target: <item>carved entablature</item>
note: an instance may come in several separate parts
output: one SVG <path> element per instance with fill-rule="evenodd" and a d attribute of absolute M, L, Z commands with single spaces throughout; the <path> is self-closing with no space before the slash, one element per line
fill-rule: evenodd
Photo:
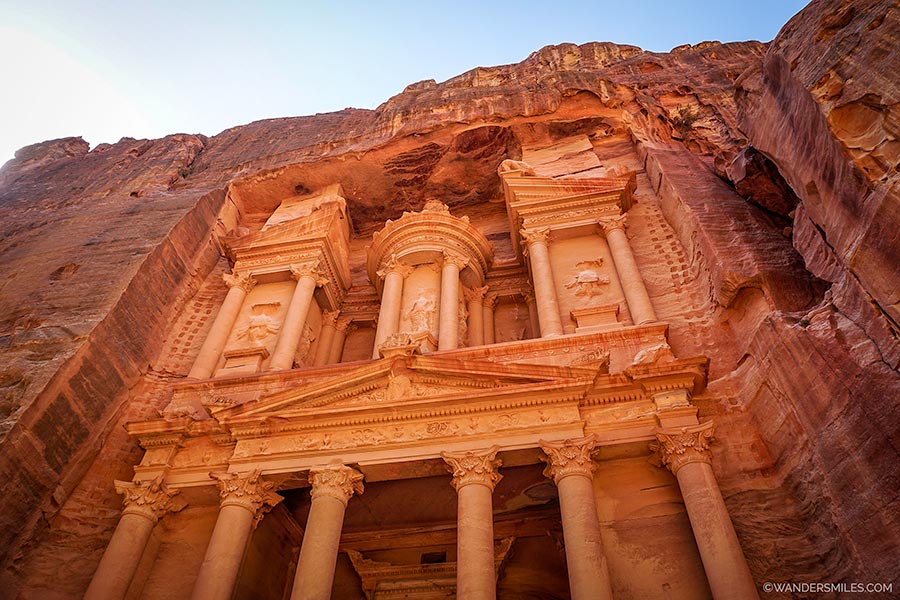
<path fill-rule="evenodd" d="M 443 203 L 431 199 L 420 212 L 405 212 L 401 218 L 395 221 L 388 220 L 383 229 L 373 235 L 373 242 L 368 249 L 367 270 L 370 280 L 381 293 L 384 275 L 397 264 L 411 267 L 427 264 L 440 265 L 446 260 L 452 260 L 461 267 L 460 278 L 467 286 L 482 286 L 493 259 L 493 250 L 491 244 L 479 230 L 470 224 L 467 217 L 454 217 Z"/>
<path fill-rule="evenodd" d="M 346 204 L 339 186 L 331 186 L 324 191 L 305 199 L 287 198 L 265 226 L 259 231 L 237 238 L 225 240 L 227 256 L 234 262 L 233 271 L 236 277 L 252 276 L 256 281 L 275 281 L 298 277 L 303 273 L 313 273 L 316 280 L 319 304 L 327 310 L 338 310 L 351 282 L 348 258 L 350 233 Z"/>
<path fill-rule="evenodd" d="M 622 178 L 581 178 L 559 179 L 537 176 L 526 164 L 519 161 L 504 161 L 498 170 L 503 186 L 511 232 L 530 231 L 548 231 L 568 237 L 596 233 L 598 219 L 619 215 L 627 211 L 632 205 L 632 195 L 636 185 L 636 175 Z M 512 235 L 512 241 L 516 255 L 521 258 L 524 245 L 518 235 Z"/>

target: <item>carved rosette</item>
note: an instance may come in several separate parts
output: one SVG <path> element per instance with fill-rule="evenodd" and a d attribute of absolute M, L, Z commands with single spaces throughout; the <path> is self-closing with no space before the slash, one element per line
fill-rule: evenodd
<path fill-rule="evenodd" d="M 614 230 L 620 230 L 624 231 L 625 225 L 625 214 L 621 215 L 601 218 L 598 223 L 602 228 L 604 232 L 604 235 L 609 235 L 610 232 Z"/>
<path fill-rule="evenodd" d="M 209 473 L 210 477 L 217 481 L 220 494 L 220 507 L 235 505 L 249 510 L 257 520 L 266 512 L 284 499 L 273 491 L 274 483 L 260 480 L 261 473 L 258 469 L 248 473 Z"/>
<path fill-rule="evenodd" d="M 395 254 L 391 254 L 381 269 L 376 272 L 377 276 L 382 280 L 386 277 L 388 273 L 395 272 L 401 275 L 404 279 L 410 275 L 413 271 L 413 268 L 404 263 L 397 258 Z"/>
<path fill-rule="evenodd" d="M 246 293 L 250 292 L 256 284 L 257 282 L 251 275 L 244 273 L 225 273 L 223 276 L 223 280 L 229 288 L 238 287 Z"/>
<path fill-rule="evenodd" d="M 538 228 L 530 229 L 522 228 L 519 233 L 529 246 L 531 245 L 538 244 L 549 245 L 551 241 L 551 233 L 550 228 L 546 227 L 542 228 Z"/>
<path fill-rule="evenodd" d="M 444 460 L 451 468 L 453 476 L 452 484 L 458 493 L 462 487 L 471 484 L 479 484 L 487 486 L 493 491 L 496 485 L 502 478 L 497 469 L 502 465 L 502 461 L 495 458 L 500 446 L 494 446 L 484 451 L 448 452 L 442 452 L 441 455 Z"/>
<path fill-rule="evenodd" d="M 179 490 L 169 490 L 162 481 L 161 476 L 151 481 L 138 482 L 114 481 L 116 492 L 124 496 L 123 501 L 124 506 L 123 515 L 134 514 L 142 516 L 149 519 L 155 523 L 160 518 L 169 511 L 176 512 L 182 509 L 185 504 L 180 498 L 174 498 L 179 494 Z"/>
<path fill-rule="evenodd" d="M 539 445 L 548 458 L 543 459 L 548 465 L 544 471 L 544 475 L 553 479 L 557 486 L 563 478 L 572 475 L 577 475 L 591 478 L 596 466 L 593 462 L 591 457 L 596 444 L 596 436 L 592 434 L 584 438 L 565 440 L 561 442 L 548 442 L 541 440 Z"/>
<path fill-rule="evenodd" d="M 296 280 L 306 277 L 313 279 L 317 287 L 323 286 L 327 284 L 329 280 L 327 271 L 323 269 L 319 261 L 314 263 L 294 264 L 290 265 L 291 276 Z"/>
<path fill-rule="evenodd" d="M 469 262 L 468 258 L 458 254 L 452 252 L 444 251 L 443 254 L 443 262 L 445 265 L 450 264 L 455 266 L 457 270 L 461 270 L 467 266 Z"/>
<path fill-rule="evenodd" d="M 710 444 L 714 436 L 714 424 L 711 420 L 699 425 L 684 427 L 677 429 L 661 429 L 656 432 L 657 442 L 650 444 L 650 450 L 655 452 L 659 466 L 664 466 L 668 468 L 675 474 L 684 465 L 695 462 L 711 463 Z"/>
<path fill-rule="evenodd" d="M 363 474 L 345 465 L 339 465 L 310 469 L 309 480 L 312 486 L 311 497 L 314 501 L 317 497 L 326 496 L 334 498 L 341 502 L 345 507 L 354 493 L 362 494 L 364 490 L 363 481 Z"/>

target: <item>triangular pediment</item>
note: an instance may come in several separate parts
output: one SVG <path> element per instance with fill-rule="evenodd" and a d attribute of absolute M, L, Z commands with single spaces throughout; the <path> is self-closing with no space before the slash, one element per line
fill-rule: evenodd
<path fill-rule="evenodd" d="M 383 359 L 323 380 L 303 384 L 239 405 L 217 409 L 210 407 L 219 422 L 293 418 L 311 415 L 374 409 L 402 408 L 439 402 L 453 403 L 455 399 L 500 396 L 529 391 L 552 391 L 578 386 L 587 387 L 596 378 L 596 368 L 511 364 L 421 356 L 412 356 L 399 359 Z"/>

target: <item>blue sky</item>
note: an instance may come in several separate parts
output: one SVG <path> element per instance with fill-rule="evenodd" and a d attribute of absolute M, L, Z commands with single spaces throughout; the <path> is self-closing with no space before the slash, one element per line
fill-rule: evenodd
<path fill-rule="evenodd" d="M 154 138 L 176 132 L 215 134 L 226 128 L 264 118 L 305 115 L 348 107 L 373 108 L 411 83 L 425 79 L 445 80 L 472 68 L 518 62 L 542 46 L 566 42 L 611 41 L 663 52 L 681 44 L 705 41 L 769 40 L 806 3 L 787 0 L 725 1 L 511 2 L 281 2 L 177 2 L 0 0 L 0 83 L 0 163 L 7 161 L 19 147 L 48 139 L 80 135 L 93 145 L 125 137 Z"/>

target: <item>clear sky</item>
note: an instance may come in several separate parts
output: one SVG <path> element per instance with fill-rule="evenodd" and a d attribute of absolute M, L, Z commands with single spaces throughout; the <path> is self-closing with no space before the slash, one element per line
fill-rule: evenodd
<path fill-rule="evenodd" d="M 567 42 L 612 41 L 663 53 L 678 45 L 703 41 L 771 40 L 786 21 L 806 4 L 795 0 L 715 1 L 654 0 L 507 2 L 350 1 L 239 2 L 169 1 L 0 0 L 0 164 L 11 158 L 17 148 L 43 140 L 80 135 L 93 145 L 126 137 L 154 138 L 177 132 L 215 134 L 227 128 L 263 118 L 305 115 L 350 107 L 373 108 L 411 83 L 428 78 L 442 81 L 475 67 L 515 63 L 545 45 Z"/>

